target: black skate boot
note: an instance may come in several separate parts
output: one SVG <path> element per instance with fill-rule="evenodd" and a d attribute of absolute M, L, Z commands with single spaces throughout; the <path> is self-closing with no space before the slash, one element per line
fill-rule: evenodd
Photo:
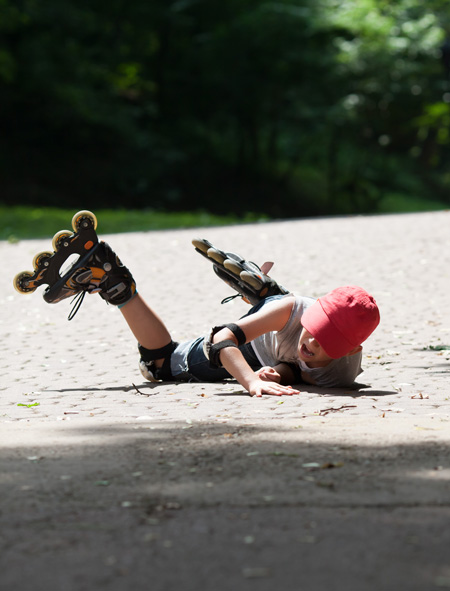
<path fill-rule="evenodd" d="M 73 318 L 80 306 L 86 293 L 99 293 L 102 298 L 114 305 L 123 305 L 136 293 L 136 287 L 132 275 L 106 243 L 99 242 L 95 229 L 98 221 L 91 212 L 82 211 L 75 215 L 72 221 L 74 232 L 64 231 L 58 232 L 53 239 L 54 252 L 43 252 L 34 257 L 35 273 L 27 272 L 18 273 L 14 280 L 14 286 L 21 293 L 32 293 L 42 284 L 48 285 L 43 295 L 46 302 L 55 303 L 79 294 L 79 299 L 69 316 L 69 320 Z M 68 259 L 73 257 L 76 259 L 68 269 L 63 268 Z"/>
<path fill-rule="evenodd" d="M 236 254 L 220 250 L 214 247 L 211 243 L 204 239 L 193 239 L 192 243 L 196 250 L 212 263 L 215 272 L 220 278 L 241 295 L 244 300 L 253 305 L 270 296 L 277 295 L 285 295 L 290 292 L 265 273 L 254 263 L 246 260 Z M 223 302 L 230 300 L 227 297 Z"/>
<path fill-rule="evenodd" d="M 61 279 L 46 289 L 43 298 L 49 303 L 55 303 L 81 292 L 94 293 L 99 293 L 101 297 L 109 303 L 115 305 L 121 305 L 127 302 L 134 295 L 136 288 L 133 278 L 129 270 L 124 266 L 108 244 L 102 241 L 92 249 L 88 260 L 78 260 Z"/>

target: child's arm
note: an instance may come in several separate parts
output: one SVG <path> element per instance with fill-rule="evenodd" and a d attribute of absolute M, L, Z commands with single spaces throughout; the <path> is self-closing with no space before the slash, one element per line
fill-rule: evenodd
<path fill-rule="evenodd" d="M 223 366 L 251 395 L 259 397 L 263 394 L 279 395 L 290 395 L 300 393 L 289 386 L 283 385 L 275 381 L 269 381 L 265 380 L 251 369 L 239 349 L 232 347 L 225 347 L 220 352 L 220 360 Z M 267 306 L 256 313 L 245 317 L 236 323 L 243 331 L 246 336 L 246 343 L 268 332 L 281 330 L 287 322 L 292 311 L 293 303 L 293 298 L 284 298 Z M 237 344 L 237 339 L 228 328 L 223 328 L 214 335 L 213 342 L 218 343 L 225 340 L 231 340 Z"/>

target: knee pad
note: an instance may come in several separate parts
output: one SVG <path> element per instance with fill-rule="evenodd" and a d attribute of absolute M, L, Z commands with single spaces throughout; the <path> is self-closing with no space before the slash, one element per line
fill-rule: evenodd
<path fill-rule="evenodd" d="M 148 349 L 138 344 L 138 348 L 140 355 L 140 370 L 143 376 L 150 381 L 168 381 L 173 378 L 170 367 L 170 359 L 171 355 L 178 345 L 178 343 L 172 341 L 164 347 L 157 349 Z M 154 362 L 158 359 L 164 359 L 162 367 L 156 369 Z"/>
<path fill-rule="evenodd" d="M 139 344 L 138 345 L 138 349 L 140 354 L 143 361 L 148 362 L 154 361 L 158 359 L 162 359 L 170 356 L 177 346 L 179 344 L 172 341 L 165 346 L 158 349 L 148 349 Z"/>

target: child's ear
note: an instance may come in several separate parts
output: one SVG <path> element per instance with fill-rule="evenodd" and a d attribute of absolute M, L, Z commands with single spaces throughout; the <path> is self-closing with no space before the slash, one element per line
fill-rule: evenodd
<path fill-rule="evenodd" d="M 362 351 L 362 346 L 360 345 L 351 350 L 346 356 L 350 356 L 354 355 L 359 352 Z"/>

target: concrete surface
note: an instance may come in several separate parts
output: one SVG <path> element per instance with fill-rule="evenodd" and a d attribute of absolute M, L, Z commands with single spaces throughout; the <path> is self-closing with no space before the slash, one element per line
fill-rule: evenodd
<path fill-rule="evenodd" d="M 359 284 L 375 296 L 381 311 L 381 325 L 364 346 L 364 371 L 355 389 L 326 391 L 304 385 L 300 396 L 250 398 L 236 382 L 213 384 L 149 384 L 137 370 L 136 345 L 119 312 L 96 296 L 88 296 L 74 320 L 67 322 L 70 304 L 46 305 L 39 290 L 27 297 L 14 291 L 11 280 L 17 272 L 30 268 L 33 255 L 50 247 L 50 239 L 0 244 L 1 259 L 5 266 L 1 277 L 0 348 L 0 586 L 2 590 L 125 590 L 185 591 L 364 590 L 428 591 L 450 588 L 450 416 L 449 412 L 450 332 L 450 212 L 305 220 L 216 228 L 103 236 L 133 272 L 140 292 L 160 312 L 177 340 L 204 334 L 214 324 L 235 320 L 248 310 L 244 301 L 219 304 L 231 291 L 189 244 L 196 235 L 257 262 L 276 261 L 272 276 L 298 294 L 318 296 L 340 285 Z"/>

